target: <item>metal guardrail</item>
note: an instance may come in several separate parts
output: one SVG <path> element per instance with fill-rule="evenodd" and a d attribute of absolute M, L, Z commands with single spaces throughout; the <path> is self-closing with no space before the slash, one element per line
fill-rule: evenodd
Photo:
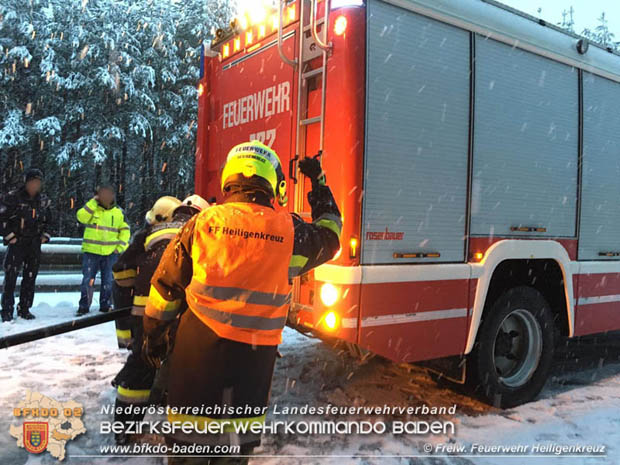
<path fill-rule="evenodd" d="M 46 327 L 39 328 L 32 330 L 0 337 L 0 349 L 6 348 L 22 344 L 73 331 L 105 323 L 111 321 L 131 315 L 131 308 L 129 307 L 105 313 L 77 318 L 69 321 Z"/>
<path fill-rule="evenodd" d="M 59 245 L 81 245 L 82 243 L 82 238 L 80 237 L 75 238 L 73 237 L 52 237 L 50 241 L 46 244 Z M 5 246 L 0 245 L 0 248 L 5 247 Z M 0 236 L 0 239 L 2 239 L 2 236 Z"/>
<path fill-rule="evenodd" d="M 83 276 L 78 272 L 81 268 L 81 238 L 52 238 L 49 243 L 42 245 L 41 268 L 36 284 L 37 291 L 48 290 L 57 290 L 78 289 Z M 6 348 L 81 329 L 109 322 L 130 315 L 131 307 L 95 315 L 76 318 L 65 322 L 49 326 L 0 337 L 0 349 Z M 2 263 L 7 247 L 0 243 L 0 263 Z M 0 288 L 2 288 L 4 274 L 0 271 Z M 18 279 L 18 287 L 22 280 Z M 95 285 L 99 285 L 98 278 Z"/>
<path fill-rule="evenodd" d="M 36 284 L 37 291 L 48 290 L 70 290 L 78 289 L 82 279 L 80 271 L 81 267 L 81 238 L 52 238 L 49 243 L 42 245 L 41 268 Z M 0 337 L 0 349 L 14 346 L 81 329 L 105 323 L 130 315 L 131 307 L 95 315 L 80 317 L 61 323 L 49 326 Z M 0 240 L 0 264 L 8 247 L 2 245 Z M 2 288 L 4 275 L 0 271 L 0 288 Z M 99 278 L 94 285 L 100 285 Z M 18 279 L 18 288 L 21 280 Z"/>
<path fill-rule="evenodd" d="M 42 258 L 46 256 L 61 255 L 81 255 L 82 238 L 52 238 L 49 243 L 42 244 L 41 248 L 42 254 Z M 6 253 L 7 247 L 0 242 L 0 256 L 2 256 Z"/>

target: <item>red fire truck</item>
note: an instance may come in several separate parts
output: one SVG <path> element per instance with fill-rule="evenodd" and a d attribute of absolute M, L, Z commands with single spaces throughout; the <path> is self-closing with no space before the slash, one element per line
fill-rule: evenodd
<path fill-rule="evenodd" d="M 282 0 L 274 11 L 258 8 L 233 22 L 230 30 L 220 32 L 205 53 L 199 89 L 199 120 L 196 166 L 196 191 L 205 197 L 219 197 L 219 173 L 229 148 L 242 141 L 257 138 L 276 149 L 288 171 L 290 210 L 310 219 L 306 196 L 311 184 L 298 173 L 297 160 L 320 153 L 325 172 L 343 214 L 342 248 L 333 260 L 295 282 L 289 323 L 300 330 L 340 340 L 397 362 L 431 361 L 457 381 L 472 380 L 489 402 L 507 407 L 535 398 L 549 374 L 557 339 L 620 329 L 620 112 L 620 58 L 612 51 L 491 0 Z"/>

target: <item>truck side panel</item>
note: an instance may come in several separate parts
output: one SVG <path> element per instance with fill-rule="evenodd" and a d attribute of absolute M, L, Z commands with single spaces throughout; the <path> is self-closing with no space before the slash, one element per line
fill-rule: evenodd
<path fill-rule="evenodd" d="M 367 81 L 366 140 L 362 229 L 362 271 L 360 288 L 359 345 L 393 360 L 404 361 L 424 360 L 462 353 L 465 344 L 469 307 L 469 266 L 464 264 L 441 264 L 436 262 L 463 262 L 467 195 L 470 96 L 470 34 L 462 30 L 379 1 L 368 1 L 367 6 Z M 353 324 L 344 316 L 343 325 Z"/>

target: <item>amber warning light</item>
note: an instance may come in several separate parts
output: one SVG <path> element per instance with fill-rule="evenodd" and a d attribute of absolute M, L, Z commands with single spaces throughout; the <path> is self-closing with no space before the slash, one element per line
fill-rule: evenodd
<path fill-rule="evenodd" d="M 325 327 L 330 331 L 334 331 L 338 328 L 339 324 L 339 319 L 337 314 L 333 311 L 328 311 L 323 317 L 323 322 Z"/>
<path fill-rule="evenodd" d="M 243 51 L 253 51 L 261 45 L 259 41 L 269 35 L 278 31 L 279 25 L 279 13 L 273 2 L 268 0 L 240 0 L 238 6 L 238 13 L 231 23 L 228 29 L 218 29 L 215 33 L 215 38 L 211 45 L 211 49 L 220 53 L 222 59 L 227 59 Z M 283 28 L 298 19 L 295 3 L 287 6 L 283 15 Z"/>
<path fill-rule="evenodd" d="M 341 36 L 345 34 L 347 27 L 347 19 L 343 14 L 336 19 L 334 26 L 334 32 L 337 36 Z"/>
<path fill-rule="evenodd" d="M 358 245 L 358 239 L 354 237 L 353 236 L 350 240 L 350 258 L 355 258 L 357 257 Z"/>

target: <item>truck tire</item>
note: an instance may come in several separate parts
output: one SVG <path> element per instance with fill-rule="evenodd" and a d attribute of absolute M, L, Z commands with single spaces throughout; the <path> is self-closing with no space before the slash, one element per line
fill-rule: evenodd
<path fill-rule="evenodd" d="M 544 386 L 552 366 L 554 351 L 554 329 L 552 313 L 548 303 L 539 291 L 530 286 L 521 286 L 506 290 L 485 312 L 473 350 L 468 357 L 467 366 L 468 383 L 481 393 L 485 401 L 497 407 L 508 408 L 525 403 L 535 398 Z"/>

